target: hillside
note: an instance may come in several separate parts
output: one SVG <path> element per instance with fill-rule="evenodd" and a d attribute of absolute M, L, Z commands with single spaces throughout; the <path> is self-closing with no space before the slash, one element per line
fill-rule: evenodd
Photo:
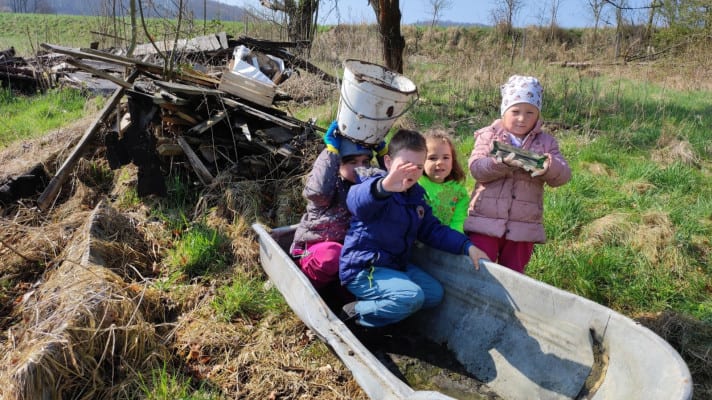
<path fill-rule="evenodd" d="M 87 1 L 79 0 L 58 0 L 46 1 L 38 0 L 30 1 L 0 0 L 0 12 L 11 12 L 47 14 L 76 15 L 95 16 L 112 14 L 109 4 L 102 0 Z M 206 14 L 208 20 L 243 21 L 245 11 L 242 7 L 229 5 L 219 1 L 211 0 L 204 2 L 200 0 L 188 0 L 184 2 L 188 11 L 194 18 L 202 20 Z M 146 10 L 145 17 L 149 17 L 172 15 L 172 13 L 165 11 L 175 7 L 173 2 L 165 1 L 165 7 L 161 6 L 161 2 L 154 2 L 155 9 Z M 128 10 L 128 1 L 124 0 L 115 6 L 120 10 Z"/>

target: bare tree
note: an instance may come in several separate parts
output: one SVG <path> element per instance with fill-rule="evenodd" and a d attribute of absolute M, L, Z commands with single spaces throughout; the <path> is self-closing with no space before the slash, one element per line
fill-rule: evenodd
<path fill-rule="evenodd" d="M 431 23 L 431 29 L 434 27 L 441 17 L 443 12 L 444 11 L 452 7 L 454 1 L 450 0 L 426 0 L 428 10 L 432 18 Z"/>
<path fill-rule="evenodd" d="M 131 30 L 129 47 L 126 53 L 130 56 L 133 55 L 133 52 L 137 44 L 137 34 L 138 36 L 137 29 L 138 29 L 137 24 L 136 15 L 137 11 L 137 7 L 136 0 L 129 0 L 129 9 Z"/>
<path fill-rule="evenodd" d="M 405 40 L 401 33 L 400 28 L 401 14 L 399 6 L 399 0 L 368 0 L 376 15 L 383 48 L 383 56 L 386 66 L 392 70 L 401 73 L 403 72 L 403 52 L 405 48 Z"/>
<path fill-rule="evenodd" d="M 589 7 L 591 13 L 594 19 L 593 30 L 593 41 L 596 41 L 597 32 L 600 22 L 604 6 L 607 2 L 607 0 L 587 0 Z"/>
<path fill-rule="evenodd" d="M 549 39 L 553 42 L 555 30 L 558 24 L 557 22 L 558 18 L 558 13 L 560 5 L 562 0 L 550 0 L 550 10 L 549 8 L 550 14 L 549 28 L 550 30 L 549 35 Z"/>
<path fill-rule="evenodd" d="M 167 49 L 163 52 L 155 41 L 147 26 L 143 0 L 138 0 L 138 11 L 140 16 L 142 28 L 144 33 L 156 51 L 164 60 L 163 67 L 163 74 L 169 79 L 174 71 L 174 67 L 176 63 L 176 51 L 182 30 L 182 26 L 186 12 L 184 0 L 179 0 L 174 4 L 177 8 L 175 22 L 164 20 L 168 23 L 168 27 L 165 33 L 166 37 L 171 36 L 173 41 L 170 52 Z M 151 7 L 156 5 L 150 0 L 148 0 Z M 156 12 L 155 8 L 153 11 Z"/>
<path fill-rule="evenodd" d="M 28 0 L 12 0 L 12 5 L 11 5 L 13 13 L 27 13 L 28 11 Z"/>
<path fill-rule="evenodd" d="M 319 5 L 319 0 L 260 0 L 261 4 L 265 7 L 272 10 L 282 12 L 286 17 L 287 23 L 288 39 L 295 41 L 304 41 L 309 47 L 313 38 L 317 24 Z"/>
<path fill-rule="evenodd" d="M 507 34 L 511 35 L 513 31 L 513 22 L 519 11 L 523 5 L 523 0 L 503 0 L 498 5 L 493 12 L 493 17 L 495 24 L 499 25 L 500 24 L 504 25 Z"/>
<path fill-rule="evenodd" d="M 619 4 L 615 4 L 610 2 L 610 0 L 606 0 L 609 4 L 613 4 L 615 7 L 616 29 L 615 44 L 615 51 L 614 58 L 618 58 L 620 55 L 623 37 L 624 18 L 623 9 L 627 6 L 624 4 L 626 0 L 619 0 Z"/>
<path fill-rule="evenodd" d="M 651 0 L 650 8 L 648 16 L 648 20 L 646 25 L 645 38 L 647 40 L 651 39 L 653 29 L 653 25 L 655 17 L 657 12 L 659 12 L 659 8 L 663 5 L 663 0 Z"/>

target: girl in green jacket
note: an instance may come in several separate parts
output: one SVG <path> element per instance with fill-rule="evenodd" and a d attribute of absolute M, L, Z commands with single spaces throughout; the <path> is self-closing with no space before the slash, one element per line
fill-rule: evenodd
<path fill-rule="evenodd" d="M 439 218 L 442 223 L 459 232 L 463 232 L 463 225 L 467 215 L 469 196 L 463 182 L 466 176 L 458 160 L 450 135 L 443 129 L 431 129 L 423 133 L 426 139 L 427 153 L 423 174 L 418 183 L 426 190 L 426 200 L 431 207 L 435 216 Z"/>

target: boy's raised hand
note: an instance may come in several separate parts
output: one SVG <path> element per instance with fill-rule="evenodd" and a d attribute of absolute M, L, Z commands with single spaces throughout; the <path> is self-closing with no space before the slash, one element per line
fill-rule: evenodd
<path fill-rule="evenodd" d="M 382 184 L 383 189 L 390 192 L 403 192 L 405 191 L 414 185 L 422 174 L 422 167 L 409 162 L 405 162 L 400 159 L 395 159 L 388 172 L 387 176 L 383 179 Z"/>
<path fill-rule="evenodd" d="M 488 261 L 490 261 L 490 260 L 486 253 L 474 245 L 471 245 L 468 250 L 469 256 L 474 264 L 476 270 L 479 270 L 479 261 L 480 259 L 484 259 Z"/>

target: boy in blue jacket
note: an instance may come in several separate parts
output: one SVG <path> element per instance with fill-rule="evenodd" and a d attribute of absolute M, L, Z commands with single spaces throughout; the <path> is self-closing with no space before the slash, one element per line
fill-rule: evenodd
<path fill-rule="evenodd" d="M 404 319 L 422 308 L 434 307 L 442 300 L 443 288 L 437 280 L 409 261 L 412 247 L 416 240 L 438 249 L 456 254 L 468 255 L 478 270 L 480 259 L 488 259 L 485 253 L 471 243 L 467 236 L 441 224 L 426 202 L 423 188 L 416 183 L 422 174 L 427 152 L 426 141 L 419 132 L 408 130 L 399 130 L 392 138 L 388 146 L 388 154 L 383 157 L 387 172 L 371 168 L 371 176 L 361 177 L 362 181 L 351 187 L 347 196 L 347 206 L 352 215 L 350 226 L 345 238 L 340 258 L 339 275 L 341 282 L 358 300 L 343 306 L 344 319 L 365 327 L 379 327 L 395 323 Z"/>

